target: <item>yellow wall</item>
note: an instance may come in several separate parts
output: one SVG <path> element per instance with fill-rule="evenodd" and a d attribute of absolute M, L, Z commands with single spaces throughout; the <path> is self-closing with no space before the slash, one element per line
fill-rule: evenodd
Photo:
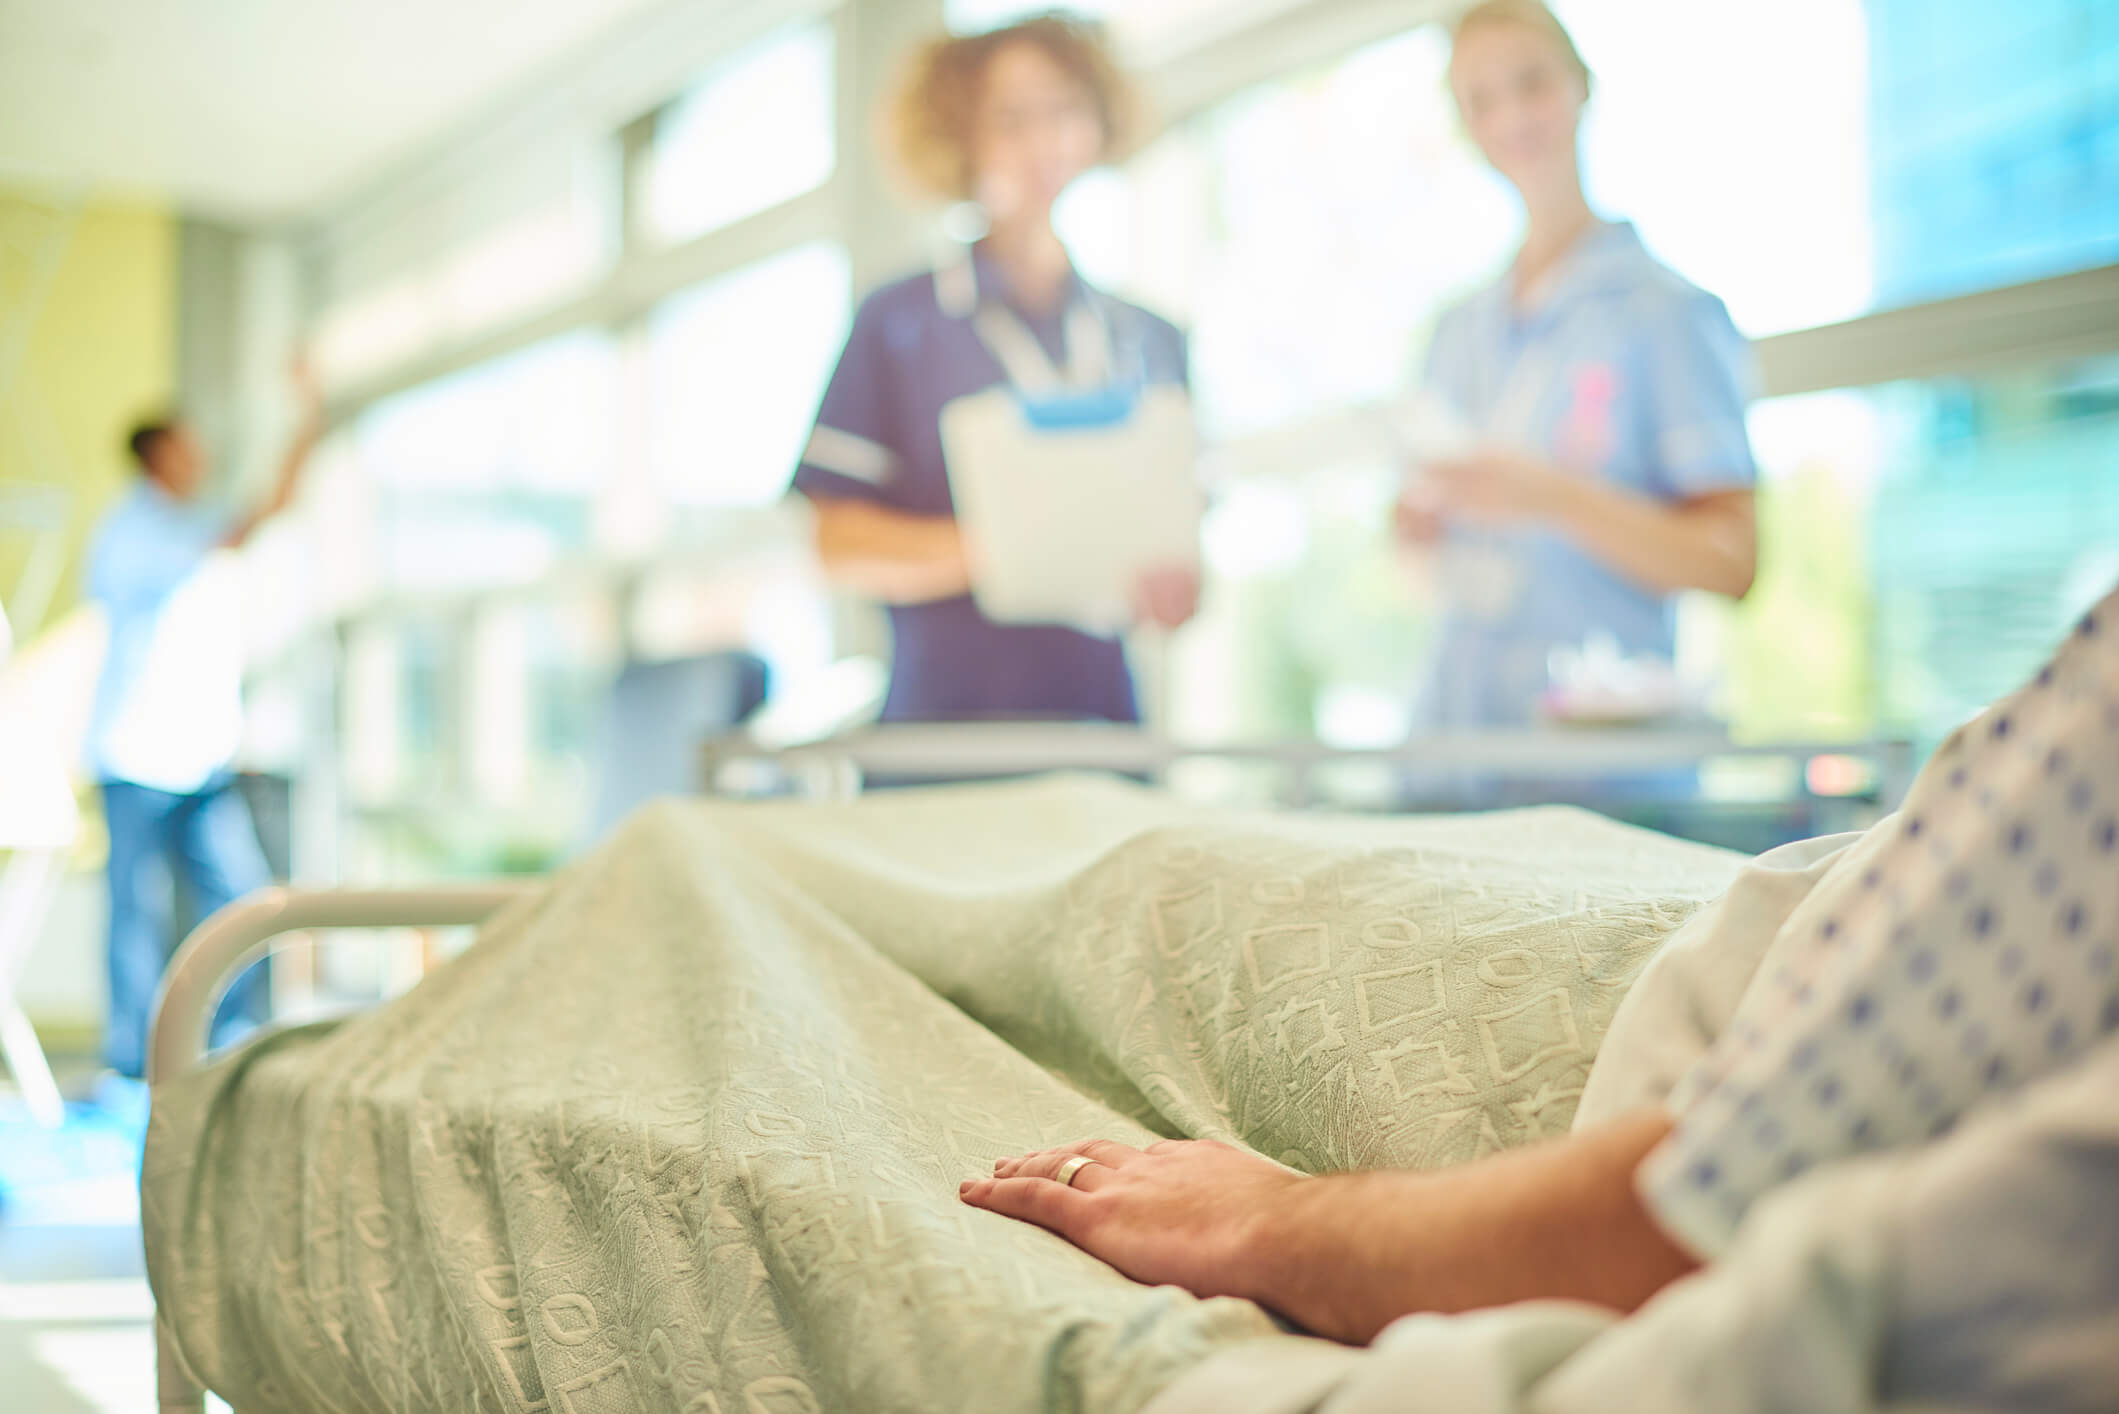
<path fill-rule="evenodd" d="M 123 443 L 131 424 L 145 413 L 168 406 L 176 387 L 177 220 L 166 208 L 144 204 L 94 203 L 74 208 L 33 193 L 0 188 L 0 482 L 25 480 L 61 484 L 70 490 L 69 563 L 48 623 L 78 601 L 81 551 L 97 518 L 131 478 Z M 19 535 L 0 528 L 0 595 L 12 596 L 27 549 Z M 16 624 L 18 637 L 27 639 L 38 625 Z"/>

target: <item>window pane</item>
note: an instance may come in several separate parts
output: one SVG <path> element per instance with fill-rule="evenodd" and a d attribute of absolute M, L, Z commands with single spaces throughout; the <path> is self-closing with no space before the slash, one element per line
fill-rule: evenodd
<path fill-rule="evenodd" d="M 1212 437 L 1236 437 L 1329 408 L 1383 397 L 1403 388 L 1416 372 L 1420 333 L 1439 308 L 1489 274 L 1506 255 L 1521 223 L 1512 198 L 1463 144 L 1446 88 L 1447 37 L 1428 27 L 1362 49 L 1322 71 L 1261 86 L 1163 139 L 1128 167 L 1122 193 L 1070 193 L 1066 231 L 1090 271 L 1151 307 L 1191 324 L 1195 384 L 1203 429 Z"/>
<path fill-rule="evenodd" d="M 1872 69 L 1879 303 L 1891 306 L 2119 261 L 2119 5 L 2107 0 L 2043 0 L 2030 4 L 1997 5 L 1985 0 L 1867 0 L 1874 37 Z"/>
<path fill-rule="evenodd" d="M 649 336 L 652 392 L 652 460 L 662 492 L 678 506 L 756 504 L 781 495 L 794 470 L 851 316 L 847 256 L 837 244 L 813 242 L 721 278 L 661 305 L 651 320 Z"/>
<path fill-rule="evenodd" d="M 658 122 L 647 170 L 643 220 L 651 240 L 673 242 L 704 234 L 818 187 L 831 175 L 835 161 L 832 33 L 821 22 L 774 37 L 717 66 Z"/>
<path fill-rule="evenodd" d="M 1173 678 L 1172 726 L 1185 739 L 1253 739 L 1312 734 L 1334 746 L 1372 746 L 1402 739 L 1408 729 L 1426 661 L 1432 614 L 1390 533 L 1395 469 L 1356 461 L 1321 469 L 1299 479 L 1255 478 L 1238 481 L 1217 498 L 1202 529 L 1207 585 L 1198 629 L 1189 629 Z"/>
<path fill-rule="evenodd" d="M 610 339 L 597 331 L 567 335 L 385 400 L 361 417 L 358 436 L 361 467 L 376 489 L 380 581 L 387 585 L 428 588 L 506 582 L 533 577 L 559 556 L 587 548 L 592 494 L 611 472 L 616 448 L 616 354 Z"/>
<path fill-rule="evenodd" d="M 2119 581 L 2119 438 L 2119 360 L 2005 375 L 1906 383 L 1767 401 L 1753 412 L 1753 433 L 1765 478 L 1759 499 L 1763 553 L 1760 582 L 1730 618 L 1725 668 L 1734 725 L 1751 737 L 1853 733 L 1877 727 L 1931 743 L 2029 675 L 2078 614 Z"/>
<path fill-rule="evenodd" d="M 430 288 L 441 322 L 452 335 L 465 336 L 489 329 L 510 317 L 529 313 L 585 286 L 603 266 L 608 246 L 593 210 L 573 200 L 554 203 L 503 224 L 451 252 L 437 264 Z"/>
<path fill-rule="evenodd" d="M 1879 413 L 1903 428 L 1879 481 L 1871 526 L 1881 716 L 1935 735 L 2021 683 L 2076 617 L 2119 579 L 2119 386 L 2119 360 L 2023 375 L 1895 386 L 1874 391 Z"/>
<path fill-rule="evenodd" d="M 1598 80 L 1583 138 L 1585 180 L 1599 209 L 1635 220 L 1649 246 L 1683 273 L 1725 299 L 1739 327 L 1754 337 L 1850 318 L 1870 311 L 2042 277 L 2119 260 L 2119 84 L 2119 7 L 2106 0 L 2044 0 L 2032 6 L 1997 6 L 1982 0 L 1788 0 L 1763 24 L 1756 6 L 1731 0 L 1557 0 Z"/>
<path fill-rule="evenodd" d="M 328 387 L 342 387 L 383 372 L 428 350 L 438 334 L 438 316 L 418 278 L 405 278 L 376 288 L 330 308 L 319 317 L 316 338 L 317 373 Z"/>
<path fill-rule="evenodd" d="M 534 314 L 585 290 L 607 269 L 615 248 L 614 182 L 606 153 L 551 154 L 540 149 L 514 170 L 495 170 L 489 184 L 441 198 L 324 261 L 322 282 L 327 302 L 318 320 L 316 342 L 319 372 L 329 386 L 343 387 L 381 374 L 448 343 L 484 333 L 512 319 Z"/>
<path fill-rule="evenodd" d="M 1726 301 L 1739 327 L 1754 337 L 1851 318 L 1876 308 L 2119 260 L 2119 107 L 2109 100 L 2119 56 L 2119 7 L 2102 0 L 2049 0 L 2023 16 L 1968 0 L 1788 0 L 1769 25 L 1740 0 L 1559 0 L 1597 79 L 1583 135 L 1584 179 L 1599 210 L 1634 221 L 1653 252 Z M 1245 92 L 1159 141 L 1112 182 L 1093 176 L 1068 197 L 1062 223 L 1086 270 L 1166 313 L 1193 321 L 1203 417 L 1211 434 L 1229 436 L 1401 386 L 1438 308 L 1502 269 L 1522 229 L 1517 201 L 1464 139 L 1446 84 L 1447 34 L 1433 25 Z"/>
<path fill-rule="evenodd" d="M 1857 316 L 1872 309 L 2119 258 L 2119 109 L 2110 105 L 2119 5 L 2053 0 L 2004 15 L 1968 0 L 1792 0 L 1767 23 L 1737 0 L 1557 0 L 1598 79 L 1583 137 L 1586 182 L 1599 209 L 1634 220 L 1656 254 L 1723 298 L 1753 336 Z M 1766 479 L 1759 505 L 1767 553 L 1760 585 L 1735 614 L 1687 604 L 1686 667 L 1718 667 L 1738 730 L 1756 736 L 1942 730 L 2028 672 L 2066 616 L 2119 576 L 2116 376 L 2082 369 L 1827 393 L 1761 404 L 1751 424 Z M 1393 393 L 1413 376 L 1435 314 L 1501 269 L 1521 234 L 1519 206 L 1463 138 L 1446 83 L 1447 35 L 1434 25 L 1248 90 L 1170 133 L 1115 175 L 1086 178 L 1064 201 L 1059 221 L 1085 273 L 1190 326 L 1199 414 L 1210 438 L 1237 439 Z M 1380 496 L 1343 454 L 1294 437 L 1300 481 L 1240 487 L 1218 505 L 1206 534 L 1216 591 L 1179 671 L 1178 719 L 1202 730 L 1306 726 L 1350 739 L 1387 727 L 1380 708 L 1417 658 L 1430 608 L 1391 576 Z M 1291 625 L 1374 622 L 1378 636 L 1305 634 Z"/>
<path fill-rule="evenodd" d="M 2119 359 L 1980 378 L 1920 381 L 1767 400 L 1752 411 L 1760 468 L 1761 576 L 1742 605 L 1688 598 L 1679 667 L 1692 680 L 1720 682 L 1718 704 L 1739 740 L 1827 740 L 1902 733 L 1925 747 L 2030 675 L 2077 616 L 2119 580 Z M 1390 468 L 1343 465 L 1292 478 L 1245 479 L 1219 498 L 1204 529 L 1210 592 L 1176 667 L 1176 728 L 1193 737 L 1309 732 L 1349 745 L 1403 731 L 1423 668 L 1434 611 L 1389 542 Z"/>
<path fill-rule="evenodd" d="M 1874 293 L 1868 129 L 1869 62 L 1863 0 L 1782 0 L 1767 24 L 1756 5 L 1734 0 L 1559 0 L 1557 6 L 1596 77 L 1582 138 L 1584 178 L 1592 204 L 1605 214 L 1634 220 L 1650 250 L 1725 301 L 1738 326 L 1753 337 L 1852 317 L 1870 308 Z"/>

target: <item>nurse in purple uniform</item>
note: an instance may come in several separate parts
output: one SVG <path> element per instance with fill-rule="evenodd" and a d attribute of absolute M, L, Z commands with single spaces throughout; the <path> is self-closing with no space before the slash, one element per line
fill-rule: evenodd
<path fill-rule="evenodd" d="M 1137 721 L 1139 707 L 1121 641 L 1054 624 L 997 624 L 982 614 L 971 596 L 973 571 L 955 515 L 941 421 L 948 404 L 1011 383 L 1010 369 L 1030 357 L 1077 387 L 1120 373 L 1145 386 L 1186 384 L 1184 337 L 1168 322 L 1090 287 L 1076 272 L 1052 225 L 1052 205 L 1078 176 L 1124 151 L 1135 129 L 1132 96 L 1093 24 L 1050 14 L 983 35 L 936 41 L 914 63 L 893 110 L 895 147 L 906 169 L 937 197 L 976 201 L 989 219 L 988 235 L 939 267 L 882 287 L 862 302 L 793 484 L 814 506 L 819 557 L 831 578 L 887 604 L 896 640 L 885 722 L 1023 718 Z M 1171 628 L 1190 618 L 1197 600 L 1197 570 L 1176 565 L 1144 575 L 1134 597 L 1134 611 L 1145 621 Z"/>

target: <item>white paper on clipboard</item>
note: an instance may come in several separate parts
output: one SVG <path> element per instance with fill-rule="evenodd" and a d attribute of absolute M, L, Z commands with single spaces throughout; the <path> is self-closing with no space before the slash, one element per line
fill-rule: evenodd
<path fill-rule="evenodd" d="M 984 616 L 1003 624 L 1057 623 L 1108 636 L 1130 623 L 1135 586 L 1149 570 L 1197 564 L 1203 497 L 1196 475 L 1197 445 L 1189 396 L 1174 384 L 1143 387 L 1128 417 L 1105 425 L 1033 428 L 1018 397 L 1005 386 L 953 401 L 942 411 L 941 430 L 956 512 L 973 559 L 973 596 Z"/>

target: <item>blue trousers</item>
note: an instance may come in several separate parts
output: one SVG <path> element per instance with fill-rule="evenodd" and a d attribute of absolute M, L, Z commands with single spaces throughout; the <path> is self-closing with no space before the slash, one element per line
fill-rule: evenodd
<path fill-rule="evenodd" d="M 104 1062 L 114 1071 L 135 1078 L 143 1077 L 152 1007 L 166 964 L 182 934 L 177 930 L 175 881 L 181 877 L 195 924 L 231 902 L 272 882 L 248 808 L 230 776 L 222 775 L 194 794 L 174 794 L 126 782 L 104 782 L 102 789 L 109 839 L 109 1014 L 104 1037 Z M 221 1000 L 210 1035 L 215 1046 L 234 1040 L 265 1020 L 269 998 L 266 964 L 262 961 L 247 968 Z"/>

